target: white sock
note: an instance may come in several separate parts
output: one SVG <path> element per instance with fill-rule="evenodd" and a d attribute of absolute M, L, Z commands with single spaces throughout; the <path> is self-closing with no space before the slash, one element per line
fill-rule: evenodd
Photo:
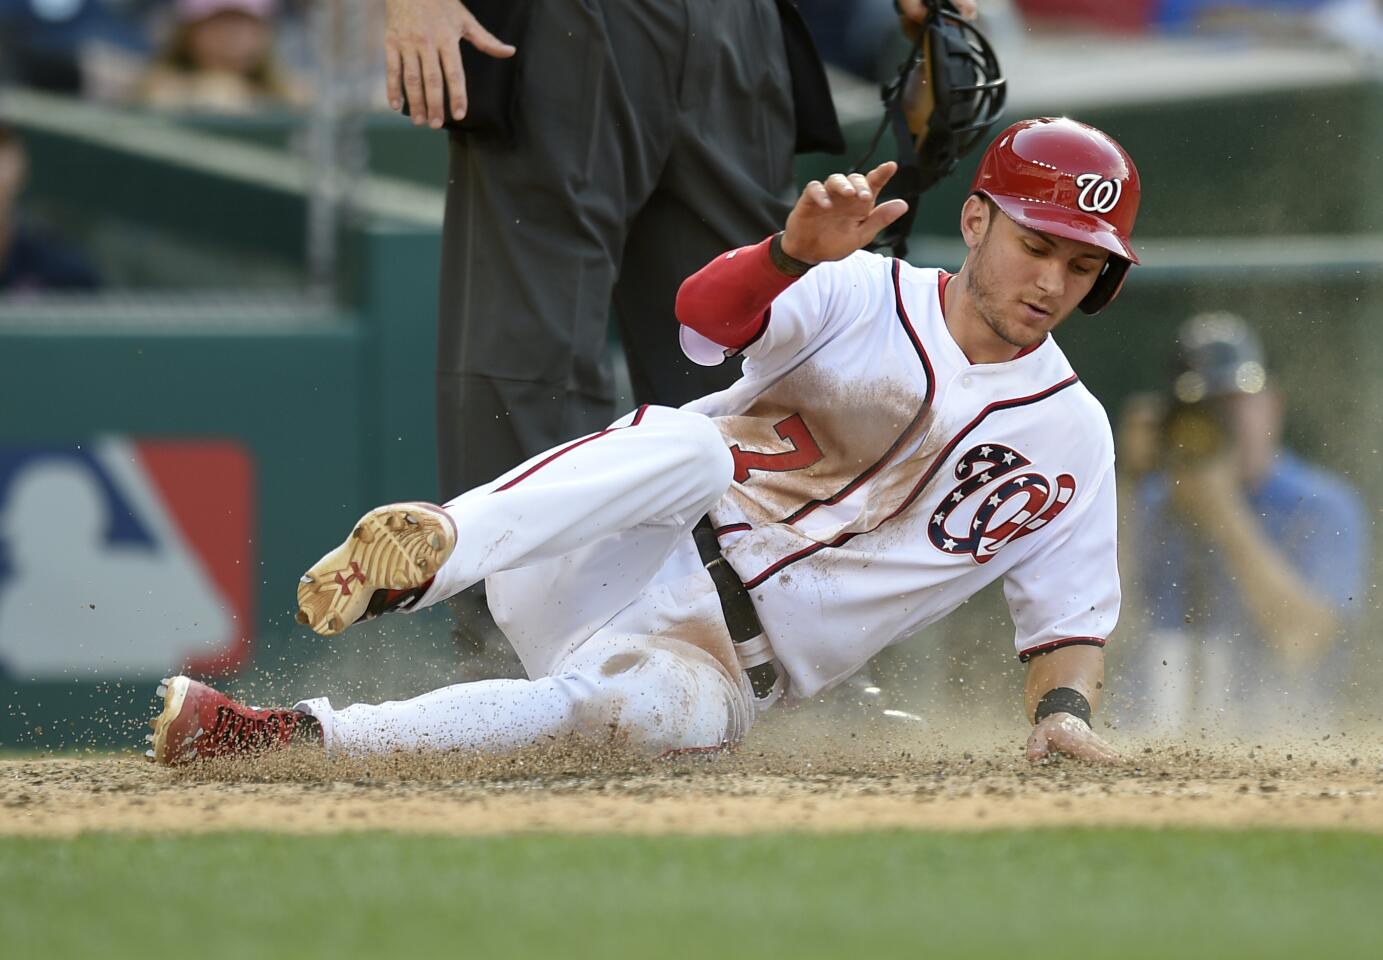
<path fill-rule="evenodd" d="M 708 656 L 687 644 L 685 653 L 676 649 L 621 639 L 592 641 L 582 647 L 555 675 L 535 680 L 491 680 L 453 685 L 404 701 L 352 705 L 336 711 L 324 697 L 303 701 L 294 706 L 318 718 L 327 750 L 355 755 L 417 749 L 507 751 L 576 735 L 599 742 L 618 741 L 639 752 L 656 755 L 673 750 L 717 746 L 743 737 L 752 717 L 752 707 Z"/>

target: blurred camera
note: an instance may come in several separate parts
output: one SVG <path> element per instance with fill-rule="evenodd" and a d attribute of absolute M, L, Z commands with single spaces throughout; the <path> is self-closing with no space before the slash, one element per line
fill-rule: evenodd
<path fill-rule="evenodd" d="M 1169 404 L 1163 419 L 1161 433 L 1164 458 L 1171 460 L 1200 460 L 1216 456 L 1227 446 L 1230 436 L 1222 406 L 1211 401 L 1184 403 L 1175 401 Z"/>
<path fill-rule="evenodd" d="M 1161 431 L 1164 457 L 1174 460 L 1197 460 L 1217 456 L 1232 442 L 1233 432 L 1227 404 L 1232 397 L 1261 393 L 1268 385 L 1262 342 L 1242 318 L 1226 311 L 1195 315 L 1182 325 L 1177 337 L 1175 371 L 1163 418 Z"/>

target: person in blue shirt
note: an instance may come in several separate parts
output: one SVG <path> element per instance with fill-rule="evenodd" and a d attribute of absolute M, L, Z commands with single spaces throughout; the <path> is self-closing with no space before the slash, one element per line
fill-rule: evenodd
<path fill-rule="evenodd" d="M 1275 719 L 1329 720 L 1347 699 L 1350 627 L 1362 611 L 1369 554 L 1367 517 L 1358 493 L 1341 477 L 1279 446 L 1284 401 L 1269 377 L 1260 340 L 1242 319 L 1226 312 L 1194 316 L 1180 329 L 1171 398 L 1143 421 L 1143 442 L 1136 441 L 1138 413 L 1126 414 L 1122 458 L 1156 468 L 1136 481 L 1125 554 L 1145 620 L 1130 716 L 1169 733 L 1196 727 L 1229 733 L 1258 731 Z"/>

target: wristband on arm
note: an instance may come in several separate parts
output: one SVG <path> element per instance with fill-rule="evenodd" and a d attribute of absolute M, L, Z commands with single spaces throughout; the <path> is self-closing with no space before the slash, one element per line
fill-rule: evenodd
<path fill-rule="evenodd" d="M 1079 718 L 1089 727 L 1092 716 L 1092 708 L 1087 698 L 1081 692 L 1069 687 L 1057 687 L 1044 694 L 1039 701 L 1034 714 L 1034 724 L 1039 723 L 1047 717 L 1057 713 L 1067 713 Z"/>
<path fill-rule="evenodd" d="M 798 278 L 802 276 L 815 265 L 788 255 L 782 248 L 783 230 L 771 237 L 770 248 L 770 256 L 774 266 L 779 272 L 788 277 Z"/>

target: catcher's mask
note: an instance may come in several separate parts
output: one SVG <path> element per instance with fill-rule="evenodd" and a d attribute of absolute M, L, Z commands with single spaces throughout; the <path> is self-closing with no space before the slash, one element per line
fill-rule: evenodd
<path fill-rule="evenodd" d="M 884 195 L 905 199 L 910 206 L 906 214 L 879 234 L 871 248 L 891 247 L 895 256 L 905 256 L 907 238 L 916 214 L 918 196 L 954 169 L 959 160 L 983 138 L 999 116 L 1005 101 L 1005 83 L 995 52 L 984 35 L 943 0 L 926 0 L 929 14 L 921 24 L 903 17 L 903 29 L 915 41 L 895 79 L 882 88 L 885 115 L 854 171 L 863 171 L 886 129 L 892 128 L 897 145 L 899 167 Z"/>

